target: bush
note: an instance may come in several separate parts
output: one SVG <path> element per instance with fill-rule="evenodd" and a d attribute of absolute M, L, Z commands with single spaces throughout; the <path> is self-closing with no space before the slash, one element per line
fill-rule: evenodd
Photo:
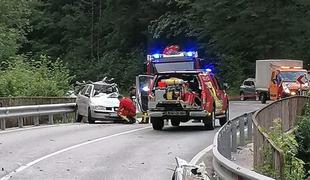
<path fill-rule="evenodd" d="M 305 169 L 308 173 L 307 175 L 310 180 L 310 177 L 310 134 L 310 130 L 309 132 L 310 126 L 310 104 L 308 104 L 305 108 L 304 114 L 300 117 L 299 122 L 297 128 L 296 135 L 296 139 L 299 145 L 298 153 L 298 157 L 302 159 L 305 163 Z"/>
<path fill-rule="evenodd" d="M 5 70 L 0 72 L 0 96 L 60 96 L 64 95 L 69 88 L 69 83 L 72 78 L 69 75 L 68 69 L 64 67 L 60 60 L 52 61 L 48 58 L 44 56 L 41 57 L 39 61 L 34 61 L 30 63 L 26 62 L 26 58 L 19 56 L 14 59 L 12 64 Z"/>
<path fill-rule="evenodd" d="M 286 179 L 303 180 L 304 178 L 304 162 L 300 159 L 296 157 L 298 150 L 299 147 L 294 135 L 290 133 L 286 133 L 282 131 L 281 123 L 281 119 L 275 119 L 273 125 L 272 131 L 268 134 L 270 138 L 275 144 L 278 147 L 283 150 L 284 154 L 284 178 Z M 274 171 L 273 164 L 271 159 L 272 157 L 272 153 L 271 155 L 272 150 L 268 148 L 267 147 L 264 151 L 265 159 L 263 167 L 257 167 L 258 172 L 263 174 L 274 178 L 278 178 L 275 172 Z"/>

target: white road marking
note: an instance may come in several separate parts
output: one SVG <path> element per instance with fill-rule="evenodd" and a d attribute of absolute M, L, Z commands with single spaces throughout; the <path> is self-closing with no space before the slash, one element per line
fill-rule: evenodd
<path fill-rule="evenodd" d="M 139 131 L 151 128 L 150 126 L 146 127 L 127 131 L 111 135 L 99 138 L 89 141 L 75 145 L 71 146 L 61 150 L 55 152 L 42 157 L 30 162 L 25 165 L 23 165 L 16 169 L 0 179 L 1 180 L 6 180 L 10 179 L 13 175 L 22 171 L 42 161 L 46 159 L 62 153 L 79 147 L 93 143 L 104 140 L 109 139 L 114 137 L 123 135 Z"/>
<path fill-rule="evenodd" d="M 204 155 L 208 152 L 212 150 L 213 146 L 213 144 L 210 145 L 206 148 L 201 151 L 193 157 L 193 158 L 190 162 L 190 164 L 196 165 L 199 160 Z"/>

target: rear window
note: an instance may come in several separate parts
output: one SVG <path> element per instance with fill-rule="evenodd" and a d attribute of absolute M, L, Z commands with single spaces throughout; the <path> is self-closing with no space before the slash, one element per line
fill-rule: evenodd
<path fill-rule="evenodd" d="M 158 75 L 154 83 L 154 88 L 152 89 L 156 89 L 159 85 L 160 83 L 164 81 L 166 82 L 173 81 L 172 83 L 175 84 L 181 84 L 188 83 L 190 88 L 193 89 L 198 89 L 200 85 L 199 79 L 197 74 L 166 74 L 164 75 Z"/>
<path fill-rule="evenodd" d="M 254 86 L 254 82 L 252 81 L 245 81 L 244 84 L 246 86 Z"/>

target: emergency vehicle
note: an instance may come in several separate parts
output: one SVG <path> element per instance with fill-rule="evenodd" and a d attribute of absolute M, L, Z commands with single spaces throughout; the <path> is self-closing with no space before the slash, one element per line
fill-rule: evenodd
<path fill-rule="evenodd" d="M 292 60 L 278 59 L 280 60 L 273 59 L 268 60 L 256 60 L 256 92 L 258 96 L 262 103 L 266 103 L 266 100 L 270 99 L 271 100 L 277 100 L 286 97 L 294 95 L 304 95 L 309 89 L 309 83 L 301 84 L 297 82 L 297 78 L 301 76 L 307 77 L 307 70 L 303 69 L 303 61 L 297 60 Z"/>
<path fill-rule="evenodd" d="M 140 108 L 147 113 L 153 126 L 153 129 L 160 130 L 164 127 L 164 120 L 170 121 L 173 126 L 179 126 L 181 122 L 186 122 L 192 119 L 199 120 L 203 122 L 206 129 L 214 129 L 215 118 L 219 118 L 221 126 L 225 124 L 229 117 L 228 102 L 228 98 L 226 92 L 209 69 L 202 70 L 197 63 L 203 61 L 198 58 L 197 52 L 174 52 L 172 53 L 158 54 L 148 55 L 147 62 L 149 68 L 147 72 L 148 75 L 141 75 L 136 78 L 137 90 L 137 98 Z"/>

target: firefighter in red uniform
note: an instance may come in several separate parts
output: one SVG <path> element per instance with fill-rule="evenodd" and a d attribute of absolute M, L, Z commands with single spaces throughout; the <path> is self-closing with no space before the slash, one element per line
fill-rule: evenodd
<path fill-rule="evenodd" d="M 136 108 L 132 100 L 128 98 L 126 98 L 121 95 L 119 95 L 118 98 L 120 102 L 119 108 L 118 111 L 118 115 L 121 117 L 129 123 L 131 123 L 131 124 L 136 122 L 135 115 L 136 117 Z"/>

